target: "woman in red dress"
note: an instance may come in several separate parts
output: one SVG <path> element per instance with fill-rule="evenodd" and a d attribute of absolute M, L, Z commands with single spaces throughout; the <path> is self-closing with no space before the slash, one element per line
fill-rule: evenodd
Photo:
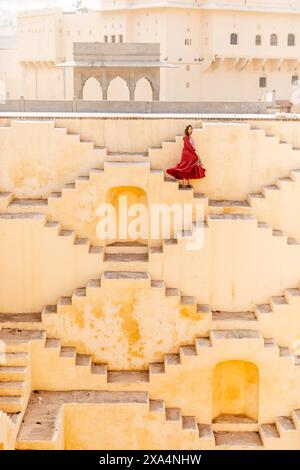
<path fill-rule="evenodd" d="M 184 147 L 182 151 L 181 160 L 176 166 L 168 169 L 166 171 L 168 174 L 184 182 L 178 186 L 183 187 L 192 188 L 189 182 L 190 179 L 197 179 L 204 178 L 206 170 L 204 168 L 200 159 L 200 158 L 196 152 L 195 146 L 191 136 L 193 129 L 192 125 L 188 125 L 185 130 L 185 136 L 183 137 L 184 143 Z M 187 184 L 185 185 L 185 180 L 187 180 Z"/>

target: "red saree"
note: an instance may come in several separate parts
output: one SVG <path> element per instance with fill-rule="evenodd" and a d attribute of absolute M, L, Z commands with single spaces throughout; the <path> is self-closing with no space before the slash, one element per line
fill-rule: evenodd
<path fill-rule="evenodd" d="M 175 167 L 170 168 L 165 171 L 172 176 L 179 180 L 187 179 L 197 179 L 204 178 L 206 170 L 202 167 L 200 163 L 194 147 L 190 141 L 188 136 L 183 136 L 184 143 L 184 147 L 182 151 L 181 160 Z"/>

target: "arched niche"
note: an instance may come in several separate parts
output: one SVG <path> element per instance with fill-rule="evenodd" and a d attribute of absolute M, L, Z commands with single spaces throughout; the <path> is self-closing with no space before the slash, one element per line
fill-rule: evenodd
<path fill-rule="evenodd" d="M 85 100 L 91 101 L 96 100 L 98 101 L 103 99 L 101 86 L 99 82 L 96 78 L 92 77 L 90 77 L 90 78 L 86 80 L 83 86 L 82 95 L 82 99 Z"/>
<path fill-rule="evenodd" d="M 257 367 L 254 363 L 240 360 L 232 360 L 219 363 L 215 366 L 213 373 L 213 381 L 212 386 L 213 390 L 212 409 L 212 416 L 215 421 L 224 415 L 246 417 L 257 421 L 258 417 L 259 378 L 259 372 Z"/>
<path fill-rule="evenodd" d="M 134 94 L 134 100 L 137 101 L 152 101 L 153 99 L 153 90 L 150 82 L 147 78 L 143 77 L 137 81 Z"/>
<path fill-rule="evenodd" d="M 108 88 L 107 95 L 107 100 L 114 101 L 126 101 L 130 100 L 130 94 L 128 86 L 125 80 L 118 76 L 116 77 L 110 81 Z"/>
<path fill-rule="evenodd" d="M 119 242 L 124 242 L 137 241 L 147 243 L 148 239 L 148 200 L 146 192 L 142 188 L 135 186 L 118 186 L 110 189 L 107 194 L 106 201 L 114 210 L 116 217 L 116 235 L 114 239 L 110 238 L 106 240 L 106 243 Z"/>

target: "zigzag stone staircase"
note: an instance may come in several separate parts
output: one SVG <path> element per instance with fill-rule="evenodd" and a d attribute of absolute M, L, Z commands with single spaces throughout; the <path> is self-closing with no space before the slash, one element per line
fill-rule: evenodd
<path fill-rule="evenodd" d="M 300 426 L 300 409 L 293 410 L 291 416 L 280 416 L 272 423 L 261 424 L 242 416 L 220 416 L 210 424 L 198 423 L 195 416 L 183 415 L 180 408 L 166 406 L 165 401 L 160 399 L 149 399 L 148 392 L 131 391 L 131 387 L 145 387 L 171 371 L 195 360 L 200 360 L 203 353 L 208 354 L 223 342 L 236 348 L 243 347 L 270 351 L 272 356 L 299 366 L 300 361 L 287 346 L 279 347 L 275 340 L 263 337 L 260 331 L 260 321 L 272 321 L 272 314 L 285 312 L 288 305 L 300 299 L 300 290 L 296 288 L 286 290 L 283 296 L 272 297 L 269 304 L 256 305 L 255 311 L 235 312 L 211 311 L 208 305 L 198 305 L 194 296 L 181 296 L 178 289 L 166 287 L 163 281 L 150 280 L 152 289 L 165 289 L 165 295 L 178 299 L 181 304 L 205 315 L 212 327 L 209 336 L 196 338 L 194 344 L 181 346 L 178 353 L 165 354 L 163 362 L 151 363 L 148 370 L 138 371 L 119 371 L 107 370 L 106 364 L 94 363 L 91 355 L 78 353 L 74 347 L 62 345 L 60 339 L 47 337 L 43 321 L 57 314 L 57 310 L 69 305 L 78 297 L 84 298 L 88 289 L 100 288 L 101 280 L 92 280 L 83 288 L 76 289 L 72 297 L 62 297 L 56 306 L 47 306 L 42 313 L 22 314 L 0 314 L 0 343 L 2 347 L 0 354 L 0 411 L 6 413 L 14 425 L 15 435 L 20 429 L 17 441 L 17 449 L 57 449 L 62 447 L 62 406 L 67 404 L 98 403 L 102 405 L 114 403 L 141 403 L 148 408 L 148 412 L 161 417 L 163 427 L 165 421 L 174 426 L 175 432 L 189 433 L 189 448 L 259 448 L 274 449 L 285 448 L 287 435 L 290 446 L 298 446 Z M 160 255 L 165 245 L 178 243 L 176 239 L 164 241 L 162 247 L 150 248 L 140 243 L 114 244 L 105 248 L 90 246 L 90 241 L 84 237 L 77 237 L 74 230 L 62 228 L 59 222 L 46 220 L 46 216 L 38 213 L 45 212 L 50 199 L 60 199 L 90 182 L 100 183 L 104 170 L 98 168 L 77 178 L 76 182 L 65 185 L 61 192 L 54 193 L 46 200 L 25 199 L 21 200 L 14 199 L 11 193 L 0 193 L 0 210 L 6 210 L 7 206 L 10 213 L 2 214 L 0 218 L 42 217 L 46 228 L 54 229 L 58 236 L 65 237 L 93 254 L 101 255 L 104 263 L 103 277 L 107 279 L 119 279 L 125 276 L 149 281 L 150 277 L 145 267 L 151 253 Z M 34 356 L 32 352 L 38 343 L 48 353 L 56 357 L 57 363 L 64 363 L 64 367 L 70 371 L 70 391 L 59 392 L 55 391 L 31 393 L 31 367 Z M 208 207 L 208 220 L 248 217 L 248 211 L 261 203 L 261 199 L 272 197 L 273 192 L 299 180 L 299 170 L 291 170 L 291 177 L 281 177 L 277 186 L 266 186 L 262 193 L 250 194 L 247 201 L 208 201 L 203 194 L 195 194 L 194 199 L 203 201 Z M 150 173 L 164 181 L 163 171 L 159 169 L 151 170 L 145 159 L 147 154 L 116 154 L 106 154 L 106 158 L 118 166 L 119 159 L 138 165 L 149 167 Z M 91 379 L 89 384 L 94 383 L 96 389 L 72 392 L 79 376 Z M 111 387 L 124 387 L 126 391 L 113 390 L 105 391 L 96 388 Z M 284 236 L 282 232 L 273 229 L 272 236 Z M 292 238 L 285 238 L 288 244 L 299 244 Z M 265 223 L 259 222 L 258 228 L 268 228 Z M 41 417 L 41 406 L 48 411 Z M 192 197 L 194 192 L 182 190 Z M 130 264 L 131 272 L 123 269 Z M 175 184 L 166 178 L 164 183 Z M 235 214 L 223 214 L 231 210 Z M 179 142 L 179 135 L 174 142 Z M 21 423 L 25 411 L 24 422 Z"/>

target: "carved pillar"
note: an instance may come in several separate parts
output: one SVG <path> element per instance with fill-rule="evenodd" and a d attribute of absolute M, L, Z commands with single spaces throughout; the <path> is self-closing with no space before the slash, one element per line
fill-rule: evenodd
<path fill-rule="evenodd" d="M 82 76 L 81 72 L 75 69 L 74 70 L 74 97 L 77 99 L 82 99 L 83 93 L 83 89 Z"/>
<path fill-rule="evenodd" d="M 103 100 L 107 100 L 107 96 L 109 83 L 109 79 L 105 71 L 101 71 L 100 78 L 101 79 L 99 79 L 102 90 L 102 98 Z"/>
<path fill-rule="evenodd" d="M 137 77 L 137 73 L 133 70 L 132 70 L 128 73 L 128 77 L 124 76 L 124 78 L 127 82 L 127 83 L 129 90 L 129 96 L 130 101 L 134 101 L 134 96 L 136 85 Z"/>
<path fill-rule="evenodd" d="M 129 91 L 130 101 L 134 101 L 135 97 L 134 94 L 135 90 L 135 86 L 131 85 L 129 87 Z"/>
<path fill-rule="evenodd" d="M 152 86 L 153 94 L 153 100 L 155 101 L 159 101 L 160 99 L 160 69 L 154 69 L 156 70 L 152 70 L 152 72 L 147 74 L 147 78 L 148 78 Z"/>
<path fill-rule="evenodd" d="M 160 99 L 160 88 L 159 83 L 158 85 L 153 87 L 153 100 L 155 101 L 159 101 Z"/>

